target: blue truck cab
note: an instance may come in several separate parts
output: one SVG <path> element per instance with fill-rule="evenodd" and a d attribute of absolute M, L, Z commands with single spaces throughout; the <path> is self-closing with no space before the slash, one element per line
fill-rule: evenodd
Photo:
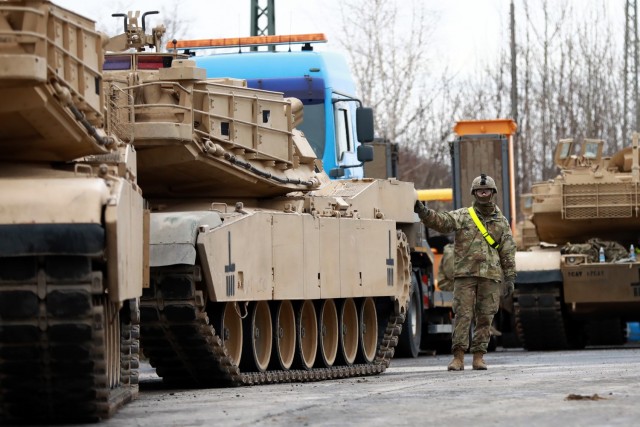
<path fill-rule="evenodd" d="M 178 49 L 193 56 L 197 66 L 205 69 L 208 77 L 226 77 L 244 79 L 250 88 L 281 92 L 286 96 L 300 99 L 304 106 L 304 120 L 298 127 L 310 142 L 318 158 L 322 160 L 325 171 L 334 179 L 363 178 L 363 162 L 373 159 L 373 149 L 360 143 L 373 141 L 373 114 L 371 110 L 363 107 L 355 95 L 355 85 L 345 58 L 337 52 L 313 50 L 312 42 L 327 42 L 322 33 L 296 36 L 269 36 L 206 40 L 179 41 L 174 44 L 169 43 L 168 47 Z M 271 51 L 241 51 L 242 47 L 253 46 L 274 46 L 279 44 L 288 46 L 289 50 Z M 206 55 L 193 54 L 199 49 L 208 49 Z M 210 50 L 226 46 L 226 52 L 222 53 Z"/>

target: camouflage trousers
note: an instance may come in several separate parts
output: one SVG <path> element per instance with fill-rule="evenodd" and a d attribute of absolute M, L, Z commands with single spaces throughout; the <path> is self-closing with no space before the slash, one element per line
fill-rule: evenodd
<path fill-rule="evenodd" d="M 466 351 L 469 347 L 469 334 L 471 322 L 475 322 L 471 344 L 471 353 L 486 353 L 490 337 L 490 331 L 493 319 L 498 310 L 500 299 L 500 283 L 494 280 L 475 277 L 455 278 L 454 289 L 453 310 L 455 315 L 454 320 L 454 329 L 452 341 L 452 350 L 459 349 Z"/>

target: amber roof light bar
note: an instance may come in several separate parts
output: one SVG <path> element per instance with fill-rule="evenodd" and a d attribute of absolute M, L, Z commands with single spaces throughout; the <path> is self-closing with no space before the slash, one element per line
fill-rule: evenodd
<path fill-rule="evenodd" d="M 293 44 L 322 43 L 326 43 L 327 39 L 323 33 L 313 33 L 309 34 L 283 35 L 258 36 L 211 39 L 179 40 L 174 45 L 173 41 L 169 41 L 166 46 L 167 50 L 178 49 L 187 49 L 191 50 L 200 49 L 230 48 L 235 47 L 270 46 Z"/>

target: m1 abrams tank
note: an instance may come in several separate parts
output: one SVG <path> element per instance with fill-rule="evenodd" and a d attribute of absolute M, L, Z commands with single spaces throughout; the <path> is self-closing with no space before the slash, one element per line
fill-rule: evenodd
<path fill-rule="evenodd" d="M 638 155 L 638 136 L 636 132 L 631 146 L 625 148 L 610 157 L 603 157 L 604 141 L 589 139 L 579 142 L 569 139 L 560 141 L 555 152 L 555 162 L 561 172 L 555 179 L 534 184 L 532 188 L 532 219 L 541 244 L 527 251 L 517 253 L 518 278 L 514 295 L 517 325 L 523 345 L 530 350 L 551 350 L 600 344 L 618 345 L 625 342 L 624 329 L 626 322 L 640 318 L 640 266 L 634 255 L 627 252 L 631 245 L 638 246 L 640 231 L 640 219 L 638 207 L 638 184 L 640 180 L 640 171 Z M 598 258 L 602 250 L 603 260 Z"/>
<path fill-rule="evenodd" d="M 151 207 L 150 259 L 151 283 L 141 299 L 141 349 L 166 383 L 208 387 L 319 380 L 382 373 L 388 366 L 400 334 L 411 287 L 410 256 L 406 233 L 418 224 L 412 208 L 415 198 L 414 184 L 393 180 L 361 179 L 330 181 L 306 138 L 294 127 L 304 118 L 301 102 L 278 93 L 247 88 L 244 79 L 206 79 L 205 72 L 192 61 L 173 54 L 141 52 L 106 55 L 104 80 L 122 133 L 118 135 L 136 146 L 138 165 L 138 180 Z M 360 135 L 372 132 L 372 111 L 363 108 L 358 114 Z"/>
<path fill-rule="evenodd" d="M 101 87 L 102 37 L 94 30 L 94 22 L 45 1 L 0 1 L 0 25 L 3 29 L 0 47 L 0 274 L 0 423 L 92 420 L 110 416 L 120 406 L 138 394 L 139 309 L 138 298 L 142 293 L 144 267 L 143 200 L 136 182 L 135 151 L 111 134 L 115 123 L 105 116 L 105 100 Z"/>

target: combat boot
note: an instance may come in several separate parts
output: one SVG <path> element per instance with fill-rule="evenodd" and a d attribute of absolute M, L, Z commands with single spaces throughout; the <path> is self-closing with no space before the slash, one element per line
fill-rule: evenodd
<path fill-rule="evenodd" d="M 456 349 L 453 351 L 454 357 L 453 359 L 448 366 L 448 371 L 459 371 L 464 370 L 464 350 L 460 349 Z"/>
<path fill-rule="evenodd" d="M 484 360 L 483 359 L 483 353 L 481 352 L 477 352 L 473 354 L 473 359 L 472 366 L 473 370 L 487 370 L 487 366 Z"/>

